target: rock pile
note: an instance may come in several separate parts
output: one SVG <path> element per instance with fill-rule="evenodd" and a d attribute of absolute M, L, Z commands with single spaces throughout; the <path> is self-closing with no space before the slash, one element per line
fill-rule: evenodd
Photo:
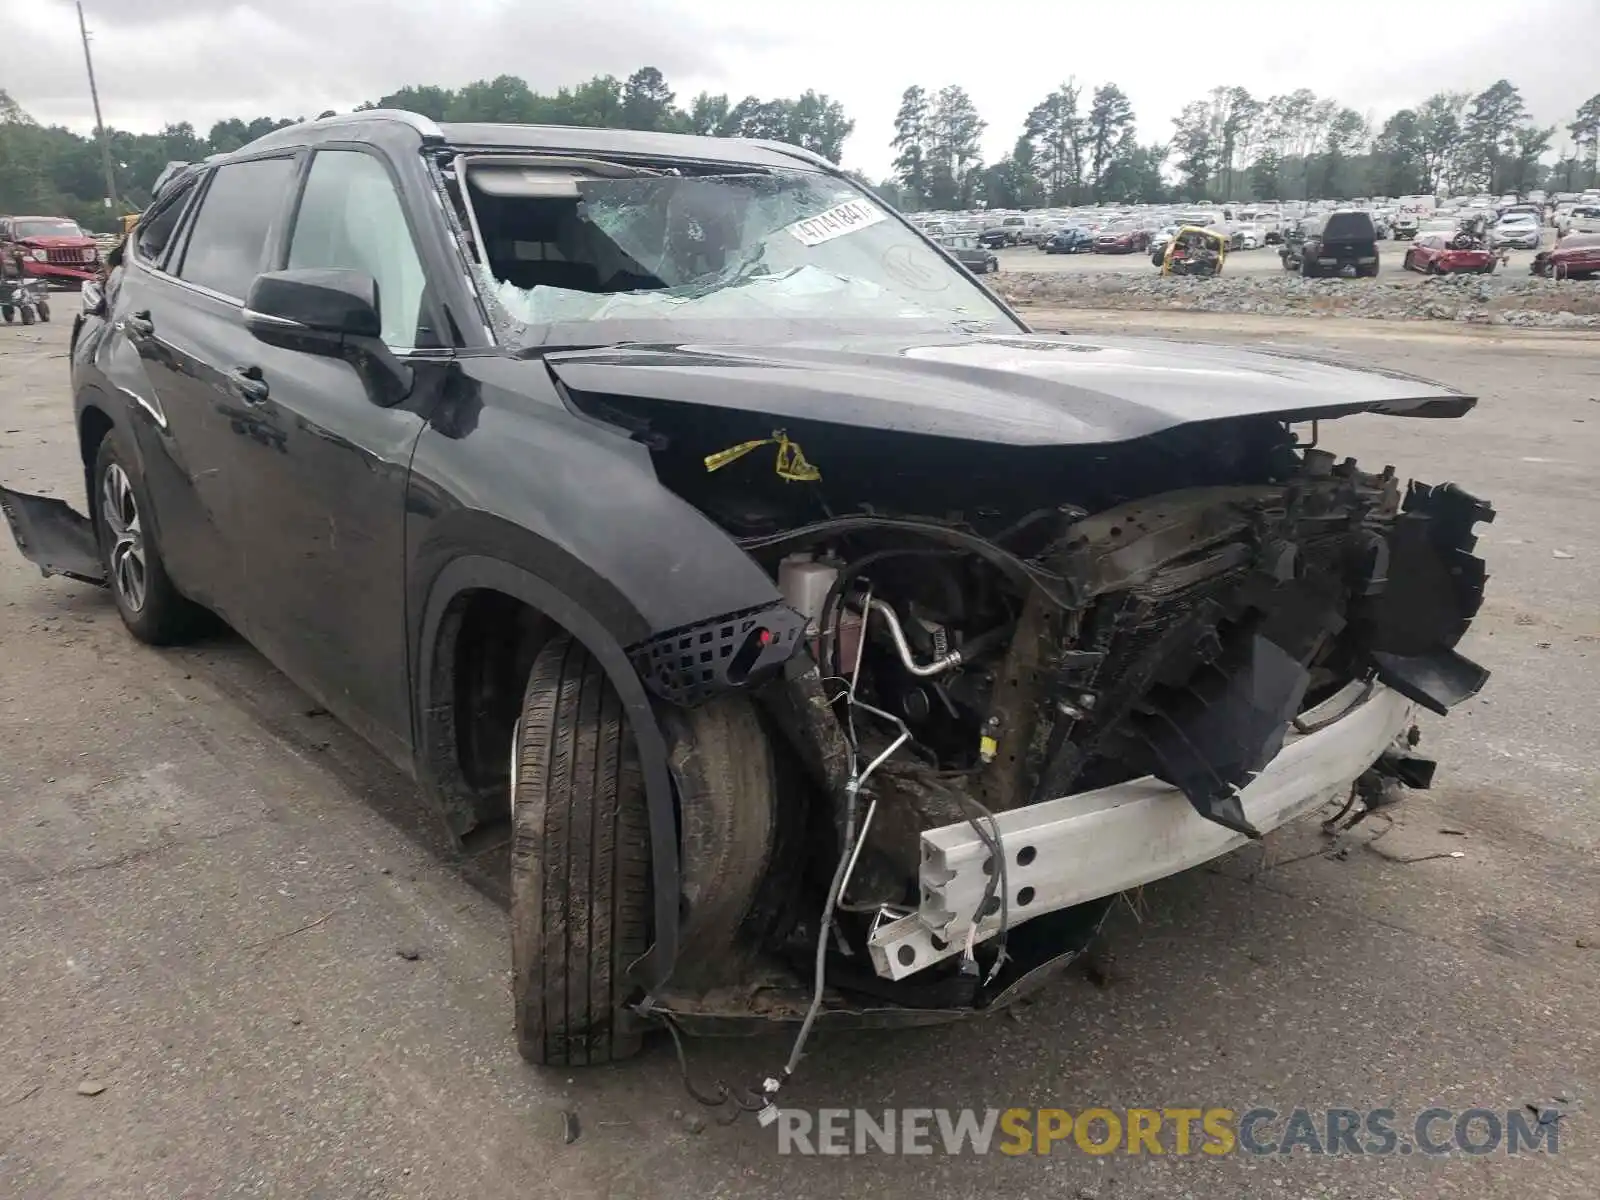
<path fill-rule="evenodd" d="M 1368 280 L 1313 280 L 1294 275 L 1238 275 L 1204 279 L 1121 272 L 1045 272 L 1008 271 L 989 278 L 1001 295 L 1018 306 L 1137 310 L 1177 310 L 1274 316 L 1325 315 L 1388 320 L 1424 320 L 1553 329 L 1600 329 L 1600 280 L 1552 281 L 1527 275 L 1474 275 Z"/>

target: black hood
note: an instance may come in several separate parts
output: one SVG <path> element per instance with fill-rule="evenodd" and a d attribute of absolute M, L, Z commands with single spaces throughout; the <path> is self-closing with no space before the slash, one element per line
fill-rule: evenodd
<path fill-rule="evenodd" d="M 1476 400 L 1441 385 L 1391 372 L 1354 368 L 1302 354 L 1141 338 L 1018 335 L 899 339 L 871 338 L 751 345 L 630 346 L 550 353 L 545 360 L 563 384 L 575 392 L 678 402 L 908 433 L 1014 445 L 1070 445 L 1127 441 L 1186 424 L 1259 416 L 1302 421 L 1366 411 L 1409 416 L 1458 417 L 1470 409 Z"/>

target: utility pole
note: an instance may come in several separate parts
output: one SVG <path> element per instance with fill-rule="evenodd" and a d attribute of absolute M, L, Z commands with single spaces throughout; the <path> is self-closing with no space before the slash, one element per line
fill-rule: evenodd
<path fill-rule="evenodd" d="M 96 132 L 101 154 L 106 186 L 107 206 L 115 215 L 120 207 L 117 193 L 113 163 L 109 141 L 103 122 L 83 9 L 82 0 L 77 0 L 76 7 L 88 77 L 96 120 Z"/>

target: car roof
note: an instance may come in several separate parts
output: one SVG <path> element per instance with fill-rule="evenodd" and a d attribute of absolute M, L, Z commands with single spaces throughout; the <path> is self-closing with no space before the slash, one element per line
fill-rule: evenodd
<path fill-rule="evenodd" d="M 708 162 L 767 168 L 809 166 L 835 173 L 839 169 L 816 153 L 775 141 L 715 137 L 618 129 L 551 125 L 435 122 L 425 116 L 401 110 L 376 109 L 340 114 L 273 130 L 234 152 L 207 161 L 219 161 L 278 148 L 299 146 L 343 138 L 360 140 L 363 133 L 395 133 L 397 125 L 410 127 L 423 142 L 449 147 L 522 151 L 557 151 Z"/>

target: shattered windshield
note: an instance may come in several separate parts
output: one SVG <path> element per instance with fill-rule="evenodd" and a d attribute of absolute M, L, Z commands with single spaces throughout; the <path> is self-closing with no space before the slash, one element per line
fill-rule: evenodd
<path fill-rule="evenodd" d="M 474 215 L 481 232 L 489 291 L 511 341 L 526 345 L 616 342 L 651 338 L 771 336 L 775 322 L 801 335 L 809 331 L 925 327 L 1013 330 L 1018 326 L 994 300 L 889 212 L 842 180 L 811 171 L 779 171 L 691 176 L 651 172 L 623 178 L 573 178 L 567 196 L 544 184 L 518 195 L 505 188 L 471 189 Z"/>

